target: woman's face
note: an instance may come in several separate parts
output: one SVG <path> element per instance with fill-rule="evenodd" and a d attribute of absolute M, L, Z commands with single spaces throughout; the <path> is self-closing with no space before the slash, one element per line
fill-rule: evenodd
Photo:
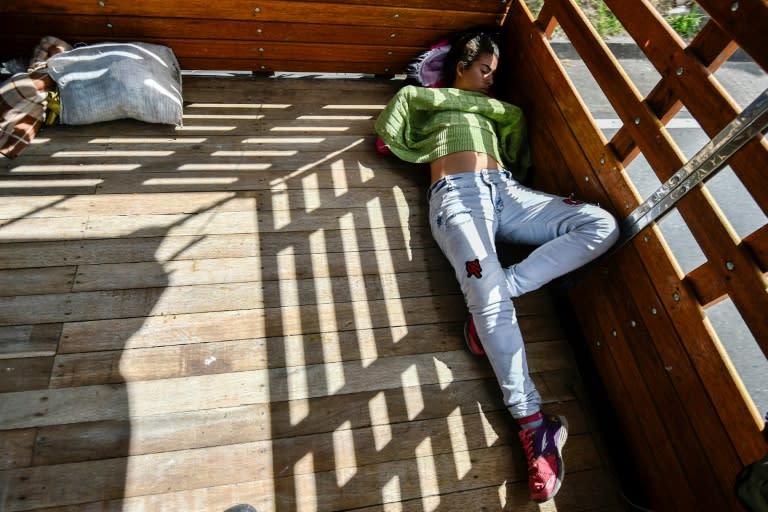
<path fill-rule="evenodd" d="M 477 92 L 488 94 L 493 83 L 493 77 L 498 65 L 498 57 L 490 53 L 483 53 L 466 69 L 461 62 L 457 64 L 456 77 L 453 87 L 469 91 Z"/>

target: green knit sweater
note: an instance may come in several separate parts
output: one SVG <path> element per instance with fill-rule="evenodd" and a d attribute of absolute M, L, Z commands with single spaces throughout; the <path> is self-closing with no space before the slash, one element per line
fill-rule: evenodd
<path fill-rule="evenodd" d="M 405 86 L 396 94 L 376 120 L 375 130 L 396 156 L 406 161 L 416 163 L 427 163 L 449 154 L 461 151 L 474 151 L 488 154 L 504 165 L 517 179 L 522 181 L 530 165 L 530 156 L 526 140 L 524 115 L 518 107 L 489 97 L 483 94 L 452 88 L 428 88 L 412 86 Z"/>

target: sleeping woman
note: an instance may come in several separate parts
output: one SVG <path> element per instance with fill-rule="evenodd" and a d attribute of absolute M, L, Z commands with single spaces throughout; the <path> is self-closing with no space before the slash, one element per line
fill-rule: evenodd
<path fill-rule="evenodd" d="M 443 63 L 442 89 L 406 85 L 396 94 L 376 121 L 375 130 L 394 155 L 408 162 L 429 164 L 432 179 L 428 192 L 430 226 L 433 237 L 452 266 L 470 312 L 465 324 L 465 338 L 471 351 L 486 354 L 498 380 L 506 407 L 521 427 L 520 438 L 527 457 L 531 498 L 539 503 L 551 499 L 559 491 L 564 475 L 562 449 L 568 435 L 566 418 L 541 414 L 541 399 L 529 374 L 524 344 L 512 300 L 582 266 L 606 252 L 619 236 L 614 217 L 597 206 L 536 191 L 519 184 L 530 166 L 523 113 L 516 106 L 488 97 L 499 61 L 499 48 L 492 34 L 481 31 L 466 32 L 453 41 Z M 511 266 L 502 268 L 496 250 L 496 242 L 515 243 L 538 246 L 527 258 Z"/>

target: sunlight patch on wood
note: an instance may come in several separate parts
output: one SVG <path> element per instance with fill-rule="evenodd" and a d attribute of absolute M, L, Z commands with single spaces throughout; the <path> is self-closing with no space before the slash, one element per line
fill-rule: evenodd
<path fill-rule="evenodd" d="M 333 186 L 335 197 L 339 197 L 349 192 L 349 185 L 347 179 L 346 168 L 343 160 L 337 160 L 331 164 L 331 173 Z"/>
<path fill-rule="evenodd" d="M 346 230 L 342 241 L 346 266 L 353 269 L 363 267 L 360 258 L 360 251 L 356 235 L 356 227 L 352 213 L 346 213 L 339 218 L 340 229 Z M 354 319 L 354 325 L 358 332 L 372 329 L 372 317 L 366 292 L 355 285 L 355 280 L 351 276 L 349 285 Z M 364 337 L 358 337 L 361 357 L 365 368 L 378 358 L 378 354 L 375 343 L 366 343 Z"/>
<path fill-rule="evenodd" d="M 123 172 L 135 170 L 142 166 L 139 164 L 80 164 L 76 165 L 22 165 L 14 167 L 10 172 L 13 174 L 23 173 L 21 174 L 34 173 L 65 173 L 69 172 L 74 173 L 107 172 Z"/>
<path fill-rule="evenodd" d="M 182 132 L 205 131 L 215 131 L 220 132 L 233 131 L 237 129 L 237 126 L 221 126 L 203 125 L 198 126 L 178 126 L 174 128 L 177 131 Z"/>
<path fill-rule="evenodd" d="M 351 421 L 346 419 L 333 433 L 333 447 L 336 470 L 336 476 L 337 484 L 340 488 L 346 485 L 358 472 L 355 450 L 355 444 Z"/>
<path fill-rule="evenodd" d="M 188 178 L 154 178 L 143 181 L 141 185 L 152 186 L 181 185 L 204 185 L 227 184 L 237 183 L 238 178 L 234 177 L 205 178 L 203 177 L 190 177 Z"/>
<path fill-rule="evenodd" d="M 0 189 L 11 189 L 22 188 L 31 190 L 40 188 L 52 190 L 58 187 L 70 187 L 74 186 L 83 187 L 93 187 L 103 183 L 104 179 L 51 179 L 49 180 L 37 180 L 33 181 L 27 180 L 4 180 L 0 181 Z"/>
<path fill-rule="evenodd" d="M 178 170 L 183 171 L 236 171 L 259 170 L 266 170 L 273 166 L 269 163 L 254 163 L 250 164 L 242 163 L 201 163 L 199 164 L 184 164 L 178 167 Z"/>
<path fill-rule="evenodd" d="M 280 230 L 291 224 L 292 220 L 290 206 L 290 194 L 284 181 L 272 186 L 272 192 L 271 196 L 272 206 L 273 225 L 275 230 Z"/>
<path fill-rule="evenodd" d="M 365 183 L 374 179 L 375 177 L 375 173 L 373 169 L 359 162 L 358 163 L 358 169 L 361 183 Z"/>
<path fill-rule="evenodd" d="M 325 132 L 344 132 L 349 130 L 349 127 L 313 126 L 277 126 L 270 129 L 270 131 L 275 132 L 298 132 L 302 131 Z"/>
<path fill-rule="evenodd" d="M 318 166 L 323 163 L 330 161 L 355 147 L 359 145 L 365 140 L 361 138 L 336 151 L 330 153 L 324 157 L 316 161 L 301 167 L 298 171 L 302 172 Z"/>
<path fill-rule="evenodd" d="M 370 399 L 368 404 L 369 408 L 369 414 L 371 422 L 371 428 L 374 439 L 375 451 L 380 452 L 391 442 L 393 437 L 389 414 L 387 406 L 385 393 L 380 391 L 374 397 Z"/>
<path fill-rule="evenodd" d="M 296 119 L 305 120 L 367 120 L 372 119 L 372 116 L 359 116 L 349 115 L 345 116 L 341 115 L 337 116 L 329 115 L 304 115 L 299 117 Z"/>
<path fill-rule="evenodd" d="M 294 150 L 262 150 L 260 151 L 216 151 L 210 154 L 211 156 L 218 157 L 270 157 L 295 156 L 299 152 Z"/>
<path fill-rule="evenodd" d="M 404 246 L 408 256 L 408 261 L 413 261 L 413 255 L 410 243 L 411 238 L 409 221 L 410 213 L 408 202 L 401 187 L 395 186 L 393 189 L 393 195 L 396 205 L 398 206 L 397 211 L 399 215 L 399 224 L 401 228 L 403 239 L 405 243 Z"/>
<path fill-rule="evenodd" d="M 425 405 L 419 379 L 418 370 L 416 364 L 411 364 L 407 369 L 402 372 L 401 377 L 403 395 L 407 413 L 408 419 L 413 420 L 424 410 Z"/>
<path fill-rule="evenodd" d="M 387 313 L 390 326 L 401 326 L 407 323 L 406 314 L 399 300 L 401 293 L 396 279 L 387 279 L 383 276 L 390 276 L 398 274 L 392 259 L 392 254 L 387 237 L 378 237 L 374 239 L 375 254 L 377 262 L 378 274 L 381 280 L 383 297 L 393 306 L 387 308 Z M 366 204 L 371 227 L 378 227 L 386 225 L 383 215 L 384 208 L 379 197 L 375 197 Z M 393 332 L 393 340 L 396 334 Z"/>
<path fill-rule="evenodd" d="M 245 114 L 186 114 L 182 117 L 185 119 L 223 119 L 246 120 L 256 120 L 263 119 L 265 116 L 262 114 L 255 114 L 251 115 Z"/>
<path fill-rule="evenodd" d="M 384 502 L 383 509 L 384 512 L 402 512 L 403 509 L 402 504 L 402 495 L 399 475 L 393 475 L 384 485 L 382 488 L 382 501 Z"/>
<path fill-rule="evenodd" d="M 433 357 L 437 378 L 438 381 L 442 390 L 446 389 L 454 382 L 454 378 L 452 369 L 445 362 L 440 359 Z"/>
<path fill-rule="evenodd" d="M 314 473 L 314 457 L 311 452 L 306 454 L 294 464 L 296 499 L 297 512 L 318 512 L 317 486 Z"/>
<path fill-rule="evenodd" d="M 304 340 L 303 335 L 283 339 L 286 367 L 286 380 L 289 403 L 289 412 L 291 425 L 296 426 L 309 416 L 309 404 L 305 397 L 309 396 L 309 388 L 304 347 Z M 300 299 L 296 280 L 281 280 L 279 288 L 280 304 L 298 304 Z M 295 276 L 295 256 L 292 246 L 277 252 L 277 263 L 279 267 L 291 270 Z M 283 325 L 282 333 L 288 332 Z"/>
<path fill-rule="evenodd" d="M 267 104 L 255 103 L 251 104 L 245 103 L 190 103 L 184 107 L 187 108 L 213 108 L 220 109 L 224 108 L 247 109 L 287 109 L 293 106 L 292 104 Z"/>
<path fill-rule="evenodd" d="M 418 473 L 421 499 L 424 512 L 431 512 L 437 509 L 440 503 L 440 496 L 435 494 L 440 490 L 431 438 L 427 437 L 417 447 L 415 451 Z"/>
<path fill-rule="evenodd" d="M 309 235 L 315 293 L 318 306 L 318 315 L 320 322 L 320 330 L 324 333 L 321 345 L 325 364 L 337 363 L 343 360 L 341 345 L 339 340 L 335 306 L 334 302 L 328 303 L 323 303 L 323 297 L 333 297 L 332 279 L 328 277 L 330 273 L 330 267 L 327 256 L 325 240 L 325 232 L 321 229 Z M 335 364 L 325 369 L 326 381 L 329 394 L 334 394 L 341 390 L 346 385 L 343 364 Z"/>
<path fill-rule="evenodd" d="M 55 158 L 83 158 L 108 157 L 112 158 L 127 157 L 158 157 L 169 156 L 175 154 L 175 151 L 153 151 L 129 150 L 125 151 L 105 150 L 95 150 L 93 151 L 62 151 L 54 152 L 51 156 Z"/>
<path fill-rule="evenodd" d="M 324 137 L 251 137 L 243 140 L 242 144 L 318 144 L 323 142 L 327 139 Z"/>
<path fill-rule="evenodd" d="M 460 407 L 456 407 L 446 418 L 454 460 L 457 478 L 461 480 L 468 474 L 471 469 L 472 465 L 466 433 L 464 426 L 464 419 L 461 413 Z"/>
<path fill-rule="evenodd" d="M 302 188 L 304 191 L 304 207 L 306 212 L 309 213 L 318 209 L 323 205 L 320 196 L 320 186 L 317 173 L 313 173 L 302 177 Z"/>
<path fill-rule="evenodd" d="M 349 105 L 338 105 L 332 104 L 323 106 L 322 109 L 335 110 L 382 110 L 387 106 L 382 104 L 371 104 Z"/>
<path fill-rule="evenodd" d="M 98 138 L 95 138 L 88 141 L 89 144 L 198 144 L 206 142 L 208 138 L 176 137 L 102 137 Z"/>
<path fill-rule="evenodd" d="M 493 446 L 499 439 L 499 436 L 495 430 L 493 426 L 488 420 L 485 413 L 482 411 L 482 407 L 478 407 L 480 411 L 479 417 L 480 417 L 486 444 L 487 447 Z"/>

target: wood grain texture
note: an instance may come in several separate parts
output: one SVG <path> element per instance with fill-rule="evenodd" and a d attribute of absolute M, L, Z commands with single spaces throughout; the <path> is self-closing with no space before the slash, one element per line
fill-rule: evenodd
<path fill-rule="evenodd" d="M 48 127 L 23 156 L 0 167 L 0 359 L 10 371 L 0 374 L 0 482 L 3 510 L 216 510 L 247 502 L 261 510 L 415 508 L 436 504 L 442 510 L 466 509 L 479 501 L 492 508 L 537 509 L 529 500 L 524 455 L 489 364 L 465 351 L 462 331 L 466 308 L 451 271 L 430 236 L 423 199 L 428 180 L 423 169 L 382 157 L 373 150 L 372 123 L 397 86 L 385 80 L 338 81 L 191 77 L 185 80 L 185 128 L 181 130 L 124 121 L 76 128 Z M 601 437 L 581 389 L 579 369 L 547 289 L 515 300 L 533 377 L 549 411 L 568 415 L 572 434 L 566 449 L 568 476 L 557 505 L 574 510 L 616 510 L 619 505 L 611 470 L 600 454 Z M 509 251 L 506 257 L 524 257 L 525 251 Z"/>

